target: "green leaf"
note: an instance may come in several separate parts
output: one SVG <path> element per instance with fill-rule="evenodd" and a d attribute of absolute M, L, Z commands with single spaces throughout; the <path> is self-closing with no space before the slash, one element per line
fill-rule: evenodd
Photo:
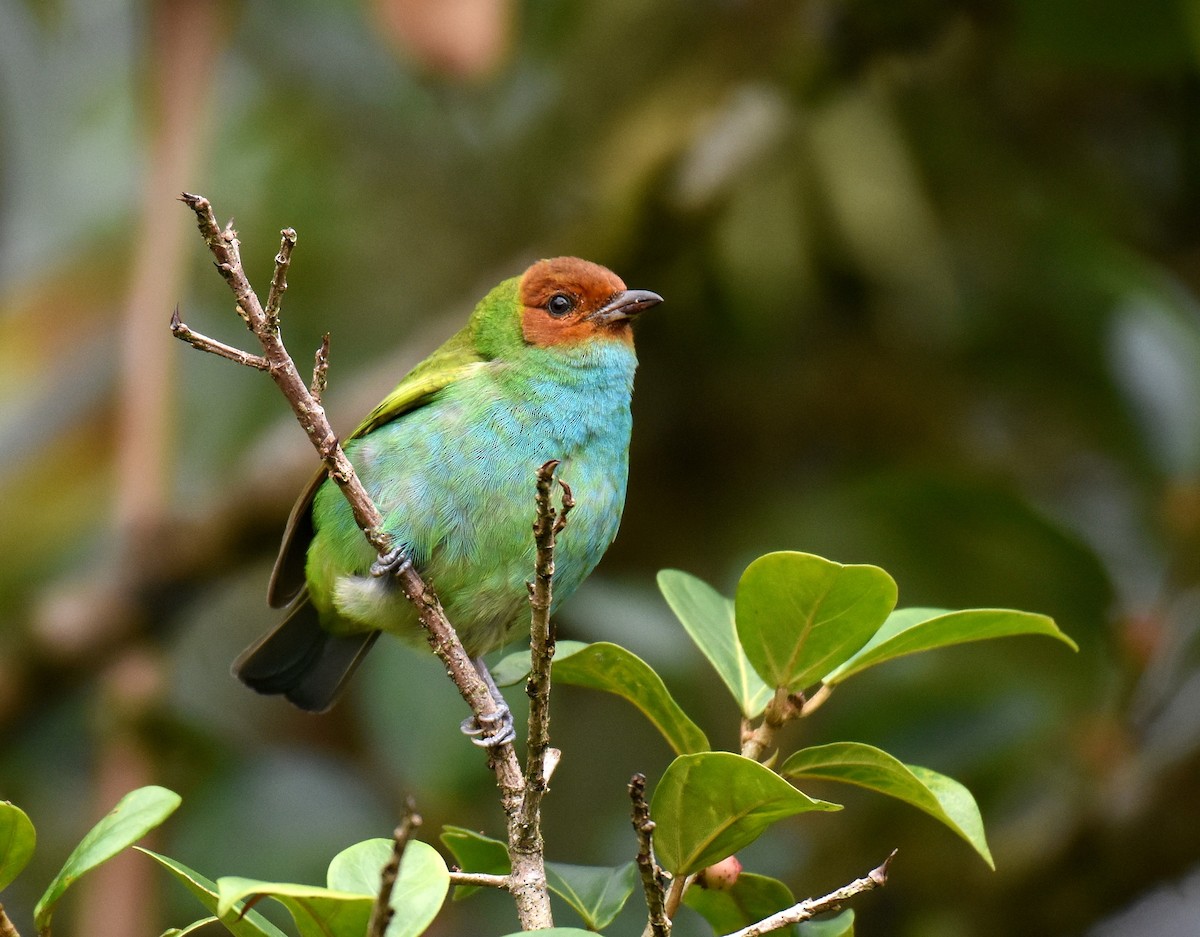
<path fill-rule="evenodd" d="M 894 611 L 868 642 L 851 657 L 824 677 L 824 683 L 833 685 L 884 661 L 925 650 L 986 639 L 1027 634 L 1044 635 L 1058 639 L 1074 650 L 1078 650 L 1077 644 L 1057 627 L 1054 620 L 1044 615 L 1008 609 L 970 609 L 958 611 L 924 608 L 907 608 Z"/>
<path fill-rule="evenodd" d="M 882 750 L 862 743 L 842 742 L 807 748 L 790 756 L 779 771 L 788 778 L 820 778 L 855 784 L 905 801 L 939 820 L 968 842 L 994 870 L 994 863 L 986 841 L 982 820 L 977 804 L 967 788 L 955 780 L 922 767 L 904 764 Z"/>
<path fill-rule="evenodd" d="M 725 751 L 678 756 L 668 767 L 654 792 L 650 812 L 656 823 L 655 850 L 661 866 L 676 875 L 692 873 L 734 853 L 756 839 L 768 826 L 785 817 L 813 810 L 838 810 L 841 806 L 807 797 L 765 766 L 750 759 Z"/>
<path fill-rule="evenodd" d="M 847 909 L 832 918 L 802 922 L 798 925 L 799 937 L 853 937 L 855 916 L 853 909 Z"/>
<path fill-rule="evenodd" d="M 701 914 L 717 934 L 728 934 L 746 927 L 795 904 L 795 900 L 789 888 L 782 882 L 766 876 L 742 872 L 733 887 L 726 890 L 692 887 L 685 892 L 683 900 L 684 904 Z M 773 932 L 774 933 L 795 935 L 795 926 Z"/>
<path fill-rule="evenodd" d="M 403 851 L 398 877 L 393 887 L 390 904 L 395 912 L 386 932 L 387 937 L 414 937 L 424 932 L 436 917 L 444 901 L 450 885 L 449 873 L 443 858 L 432 846 L 418 840 L 410 840 Z M 375 896 L 379 889 L 382 869 L 391 859 L 393 844 L 391 839 L 376 838 L 352 845 L 335 856 L 328 869 L 327 884 L 330 890 Z"/>
<path fill-rule="evenodd" d="M 184 928 L 171 928 L 164 932 L 160 937 L 188 937 L 197 933 L 212 924 L 221 922 L 216 916 L 211 916 L 196 921 Z"/>
<path fill-rule="evenodd" d="M 773 692 L 753 669 L 738 639 L 733 602 L 696 577 L 678 570 L 662 570 L 657 577 L 659 589 L 674 613 L 696 645 L 708 659 L 733 695 L 745 717 L 753 718 L 762 713 Z"/>
<path fill-rule="evenodd" d="M 161 787 L 147 786 L 130 792 L 103 818 L 90 830 L 71 854 L 35 907 L 35 924 L 39 933 L 48 931 L 55 906 L 69 886 L 81 876 L 109 859 L 159 825 L 179 806 L 181 799 L 178 794 Z"/>
<path fill-rule="evenodd" d="M 895 582 L 882 568 L 866 565 L 844 565 L 805 553 L 779 552 L 760 557 L 749 565 L 739 581 L 735 604 L 738 637 L 753 667 L 771 687 L 784 687 L 791 692 L 802 691 L 849 657 L 875 634 L 894 606 L 897 594 Z"/>
<path fill-rule="evenodd" d="M 134 848 L 158 862 L 165 868 L 213 914 L 217 914 L 219 902 L 216 885 L 210 880 L 173 859 L 161 855 L 141 847 Z M 287 937 L 286 934 L 255 910 L 244 911 L 243 906 L 239 904 L 217 918 L 236 937 Z"/>
<path fill-rule="evenodd" d="M 6 801 L 0 801 L 0 890 L 6 888 L 20 873 L 27 865 L 34 852 L 36 841 L 36 830 L 28 817 L 20 808 Z"/>
<path fill-rule="evenodd" d="M 582 645 L 578 642 L 561 642 L 557 647 L 552 670 L 553 679 L 559 682 L 608 692 L 623 697 L 637 707 L 659 731 L 677 754 L 709 751 L 709 743 L 704 733 L 683 711 L 670 694 L 662 680 L 652 668 L 632 652 L 608 641 Z M 529 652 L 519 652 L 502 660 L 495 669 L 505 677 L 506 685 L 519 681 L 529 670 Z M 514 672 L 522 667 L 524 672 L 514 677 Z"/>
<path fill-rule="evenodd" d="M 439 838 L 453 856 L 459 868 L 466 872 L 506 875 L 512 870 L 506 844 L 500 841 L 461 827 L 446 825 Z M 455 889 L 454 900 L 462 900 L 477 891 L 481 886 L 457 885 Z"/>
<path fill-rule="evenodd" d="M 284 905 L 292 916 L 302 937 L 362 937 L 366 930 L 375 898 L 370 895 L 336 891 L 320 887 L 291 883 L 274 883 L 239 877 L 221 877 L 216 884 L 219 897 L 218 915 L 223 918 L 232 909 L 243 901 L 261 896 L 269 897 Z"/>
<path fill-rule="evenodd" d="M 530 672 L 530 649 L 525 649 L 507 655 L 489 669 L 495 682 L 501 687 L 511 686 L 523 681 L 527 678 Z M 556 642 L 554 662 L 558 662 L 588 647 L 588 642 L 564 640 Z"/>
<path fill-rule="evenodd" d="M 585 866 L 546 862 L 547 881 L 550 888 L 578 912 L 589 930 L 598 931 L 608 926 L 622 909 L 638 882 L 638 869 L 633 861 L 617 868 Z"/>

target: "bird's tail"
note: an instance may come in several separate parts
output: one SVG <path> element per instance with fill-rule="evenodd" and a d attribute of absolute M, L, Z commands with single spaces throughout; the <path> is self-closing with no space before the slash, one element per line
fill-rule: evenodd
<path fill-rule="evenodd" d="M 233 664 L 233 674 L 249 687 L 262 694 L 281 694 L 298 707 L 311 712 L 324 712 L 330 708 L 379 635 L 378 631 L 343 636 L 333 635 L 321 628 L 318 613 L 306 596 L 301 596 L 290 608 L 286 618 L 273 630 L 241 654 Z"/>

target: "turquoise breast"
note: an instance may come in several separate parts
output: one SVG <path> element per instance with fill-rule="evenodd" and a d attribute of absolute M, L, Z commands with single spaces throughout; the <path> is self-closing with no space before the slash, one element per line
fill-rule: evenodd
<path fill-rule="evenodd" d="M 592 342 L 574 349 L 531 349 L 519 367 L 497 360 L 439 393 L 431 402 L 347 444 L 347 452 L 384 517 L 384 528 L 408 548 L 418 568 L 439 595 L 468 652 L 476 656 L 502 644 L 528 625 L 527 581 L 533 577 L 534 473 L 546 460 L 560 459 L 559 477 L 571 486 L 577 503 L 557 544 L 554 589 L 555 609 L 587 578 L 617 534 L 625 498 L 631 420 L 629 403 L 636 360 L 632 348 L 622 342 Z M 394 586 L 368 576 L 374 556 L 331 482 L 317 492 L 317 515 L 328 519 L 316 532 L 308 554 L 309 590 L 326 629 L 344 633 L 379 628 L 416 643 L 424 640 L 411 607 Z"/>

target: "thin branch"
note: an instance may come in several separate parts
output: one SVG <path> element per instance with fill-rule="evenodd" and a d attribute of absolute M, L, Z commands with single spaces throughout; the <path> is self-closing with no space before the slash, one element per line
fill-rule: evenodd
<path fill-rule="evenodd" d="M 367 937 L 383 937 L 389 923 L 394 913 L 390 903 L 393 890 L 398 876 L 403 853 L 416 828 L 421 825 L 422 819 L 415 811 L 415 805 L 411 798 L 407 798 L 401 823 L 394 831 L 392 853 L 381 873 L 380 888 L 371 912 L 367 930 Z"/>
<path fill-rule="evenodd" d="M 652 841 L 655 824 L 651 818 L 646 795 L 646 776 L 638 772 L 630 779 L 628 789 L 632 804 L 632 823 L 638 842 L 636 861 L 643 887 L 648 911 L 648 919 L 645 934 L 649 937 L 669 937 L 672 923 L 665 911 L 664 877 L 661 869 L 654 860 Z"/>
<path fill-rule="evenodd" d="M 486 873 L 472 873 L 460 871 L 449 871 L 451 885 L 464 886 L 490 887 L 507 890 L 510 884 L 509 876 Z"/>
<path fill-rule="evenodd" d="M 237 235 L 231 224 L 219 229 L 210 202 L 202 196 L 186 193 L 179 197 L 194 211 L 201 233 L 236 300 L 238 312 L 263 347 L 267 371 L 291 405 L 293 411 L 352 510 L 357 525 L 382 559 L 395 546 L 390 535 L 382 529 L 382 516 L 367 493 L 329 425 L 323 408 L 300 376 L 279 335 L 277 307 L 269 318 L 243 271 Z M 429 588 L 412 564 L 405 564 L 394 576 L 406 599 L 415 607 L 429 643 L 478 721 L 485 725 L 497 723 L 499 707 L 462 646 L 435 593 Z M 510 851 L 515 840 L 526 780 L 511 742 L 491 749 L 489 763 L 497 778 L 503 808 L 508 818 Z M 540 883 L 536 878 L 515 883 L 511 889 L 523 929 L 549 926 L 550 906 L 543 872 Z M 286 284 L 285 276 L 296 234 L 289 228 L 283 232 L 273 283 L 272 297 L 277 306 Z"/>
<path fill-rule="evenodd" d="M 828 699 L 834 689 L 832 685 L 823 683 L 819 689 L 803 702 L 799 715 L 802 717 L 808 717 Z"/>
<path fill-rule="evenodd" d="M 194 331 L 181 321 L 179 306 L 175 307 L 170 324 L 171 331 L 174 336 L 200 350 L 226 358 L 238 364 L 264 371 L 269 370 L 270 366 L 265 357 L 249 353 L 225 344 Z"/>
<path fill-rule="evenodd" d="M 555 638 L 550 620 L 556 535 L 562 530 L 571 504 L 570 489 L 564 485 L 564 501 L 561 515 L 556 512 L 550 497 L 559 460 L 550 460 L 538 468 L 535 497 L 536 514 L 533 529 L 536 549 L 535 580 L 528 584 L 531 610 L 531 671 L 525 687 L 530 700 L 528 723 L 526 781 L 521 820 L 530 839 L 540 837 L 540 804 L 546 789 L 545 763 L 549 740 L 549 700 L 551 685 L 551 664 L 555 649 Z"/>
<path fill-rule="evenodd" d="M 268 325 L 273 331 L 278 331 L 279 323 L 279 315 L 283 294 L 287 288 L 286 276 L 292 252 L 297 240 L 296 231 L 290 227 L 281 231 L 281 247 L 275 258 L 275 267 L 269 290 L 265 313 Z"/>
<path fill-rule="evenodd" d="M 0 937 L 20 937 L 18 932 L 7 915 L 2 904 L 0 904 Z"/>
<path fill-rule="evenodd" d="M 679 875 L 672 879 L 666 893 L 664 905 L 665 914 L 669 919 L 673 920 L 682 902 L 683 894 L 692 883 L 697 876 L 693 875 Z"/>
<path fill-rule="evenodd" d="M 312 397 L 319 405 L 322 401 L 322 397 L 327 387 L 327 376 L 329 361 L 330 333 L 324 333 L 321 343 L 314 357 L 314 363 L 313 376 L 310 385 L 310 393 Z"/>
<path fill-rule="evenodd" d="M 353 467 L 343 453 L 323 411 L 313 399 L 279 337 L 277 329 L 273 331 L 267 317 L 242 268 L 238 238 L 231 224 L 222 230 L 218 227 L 209 201 L 201 196 L 184 193 L 181 198 L 195 213 L 202 236 L 216 259 L 217 267 L 234 294 L 238 310 L 263 347 L 268 372 L 290 404 L 296 417 L 325 462 L 330 474 L 349 502 L 356 522 L 378 553 L 384 554 L 392 548 L 391 538 L 381 528 L 382 518 L 358 479 Z"/>
<path fill-rule="evenodd" d="M 534 536 L 536 552 L 534 581 L 528 584 L 531 613 L 531 671 L 525 688 L 530 699 L 525 782 L 519 810 L 509 818 L 509 851 L 511 863 L 510 891 L 516 896 L 526 891 L 532 894 L 546 891 L 543 843 L 541 829 L 540 805 L 548 786 L 548 775 L 554 766 L 547 763 L 552 751 L 549 746 L 549 699 L 551 684 L 551 663 L 556 646 L 550 616 L 556 535 L 562 531 L 566 516 L 573 504 L 569 489 L 563 482 L 564 497 L 561 513 L 555 511 L 551 497 L 558 460 L 550 460 L 539 468 L 536 475 Z M 547 903 L 537 928 L 553 926 Z M 557 764 L 557 753 L 550 759 Z"/>
<path fill-rule="evenodd" d="M 759 937 L 787 926 L 808 920 L 822 913 L 839 910 L 845 902 L 859 894 L 886 885 L 889 866 L 896 854 L 894 850 L 881 864 L 866 875 L 820 898 L 806 900 L 747 927 L 727 935 L 725 937 Z"/>

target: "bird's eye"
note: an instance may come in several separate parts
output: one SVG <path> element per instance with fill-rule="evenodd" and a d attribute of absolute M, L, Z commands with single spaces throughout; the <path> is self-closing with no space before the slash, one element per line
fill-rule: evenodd
<path fill-rule="evenodd" d="M 569 296 L 561 293 L 557 293 L 550 298 L 546 307 L 548 311 L 552 316 L 559 317 L 565 316 L 573 310 L 575 305 L 573 299 Z"/>

